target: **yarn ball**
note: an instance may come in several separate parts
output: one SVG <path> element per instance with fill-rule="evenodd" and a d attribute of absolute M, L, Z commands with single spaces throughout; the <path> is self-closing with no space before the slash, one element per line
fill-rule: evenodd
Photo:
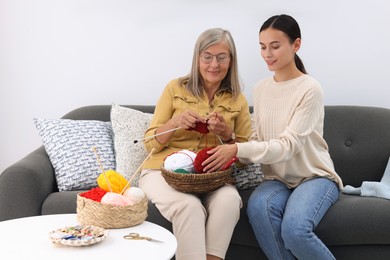
<path fill-rule="evenodd" d="M 166 157 L 164 161 L 164 168 L 171 171 L 174 171 L 178 169 L 182 169 L 188 172 L 194 172 L 194 160 L 197 155 L 196 153 L 188 150 L 182 150 L 177 152 L 176 152 Z"/>
<path fill-rule="evenodd" d="M 122 175 L 117 172 L 113 170 L 109 170 L 104 173 L 100 174 L 97 179 L 98 186 L 102 189 L 108 192 L 110 192 L 121 193 L 123 189 L 127 186 L 128 182 Z M 108 179 L 109 184 L 108 186 L 107 180 Z M 111 186 L 111 191 L 110 189 Z"/>
<path fill-rule="evenodd" d="M 135 203 L 126 197 L 123 195 L 116 193 L 112 192 L 108 192 L 102 197 L 101 202 L 103 204 L 107 204 L 121 206 L 133 205 Z"/>
<path fill-rule="evenodd" d="M 208 125 L 207 123 L 197 122 L 194 128 L 189 128 L 190 131 L 196 131 L 200 133 L 205 134 L 209 133 Z"/>
<path fill-rule="evenodd" d="M 131 188 L 127 188 L 123 194 L 124 196 L 135 203 L 137 203 L 143 199 L 144 197 L 145 199 L 145 194 L 143 190 L 137 187 L 129 187 Z"/>
<path fill-rule="evenodd" d="M 181 168 L 174 170 L 175 174 L 176 173 L 188 174 L 189 172 L 183 169 L 179 169 Z"/>
<path fill-rule="evenodd" d="M 211 156 L 206 152 L 208 151 L 214 148 L 215 147 L 207 147 L 205 148 L 204 148 L 198 152 L 196 158 L 195 156 L 194 165 L 195 171 L 198 173 L 204 173 L 203 171 L 204 167 L 202 164 L 205 160 L 209 158 Z"/>
<path fill-rule="evenodd" d="M 107 193 L 107 192 L 99 187 L 95 187 L 97 188 L 92 188 L 91 190 L 81 193 L 80 192 L 80 196 L 93 200 L 97 202 L 101 202 L 102 197 Z"/>

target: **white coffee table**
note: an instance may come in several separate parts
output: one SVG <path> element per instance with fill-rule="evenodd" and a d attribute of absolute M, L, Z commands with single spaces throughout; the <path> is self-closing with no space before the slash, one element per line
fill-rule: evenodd
<path fill-rule="evenodd" d="M 69 260 L 78 259 L 89 259 L 93 260 L 98 259 L 116 259 L 114 260 L 137 259 L 154 260 L 161 259 L 166 260 L 171 259 L 174 255 L 177 247 L 177 243 L 176 239 L 172 233 L 166 229 L 153 223 L 145 221 L 141 224 L 133 227 L 120 229 L 109 229 L 109 235 L 101 242 L 90 246 L 76 247 L 72 247 L 53 244 L 49 237 L 49 232 L 63 227 L 79 225 L 75 214 L 59 214 L 57 215 L 46 215 L 22 218 L 4 221 L 0 222 L 0 238 L 1 256 L 9 257 L 6 259 L 26 259 L 30 260 L 57 259 L 65 259 Z M 164 242 L 162 243 L 152 242 L 144 240 L 127 240 L 122 237 L 131 232 L 135 232 Z"/>

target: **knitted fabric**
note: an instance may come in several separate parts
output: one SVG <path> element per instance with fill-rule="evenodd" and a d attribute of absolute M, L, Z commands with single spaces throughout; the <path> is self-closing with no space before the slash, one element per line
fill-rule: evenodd
<path fill-rule="evenodd" d="M 194 128 L 189 128 L 190 131 L 196 131 L 202 134 L 206 134 L 210 132 L 209 131 L 207 123 L 197 122 Z"/>

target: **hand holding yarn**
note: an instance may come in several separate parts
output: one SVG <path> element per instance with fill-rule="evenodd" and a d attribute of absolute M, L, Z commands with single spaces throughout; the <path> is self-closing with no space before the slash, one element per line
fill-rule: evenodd
<path fill-rule="evenodd" d="M 175 121 L 176 121 L 176 125 L 185 129 L 190 130 L 194 130 L 198 128 L 202 131 L 204 131 L 203 125 L 201 129 L 199 128 L 201 124 L 206 124 L 207 127 L 207 122 L 206 118 L 203 118 L 196 113 L 190 110 L 188 110 L 183 113 L 171 119 Z"/>
<path fill-rule="evenodd" d="M 225 144 L 226 145 L 220 145 L 210 150 L 206 151 L 207 155 L 208 154 L 206 159 L 202 163 L 204 167 L 202 171 L 213 172 L 223 170 L 224 170 L 231 166 L 234 162 L 238 160 L 236 156 L 237 152 L 237 146 L 234 144 L 229 145 Z"/>

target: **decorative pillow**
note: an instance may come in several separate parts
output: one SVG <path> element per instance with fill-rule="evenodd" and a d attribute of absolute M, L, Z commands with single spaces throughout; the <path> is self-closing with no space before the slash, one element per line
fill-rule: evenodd
<path fill-rule="evenodd" d="M 246 165 L 242 168 L 235 167 L 232 175 L 237 183 L 235 185 L 238 190 L 250 189 L 255 187 L 261 183 L 263 179 L 263 175 L 260 164 L 249 164 L 251 165 Z"/>
<path fill-rule="evenodd" d="M 260 164 L 251 164 L 249 165 L 245 165 L 244 167 L 240 168 L 236 167 L 232 175 L 236 181 L 236 186 L 238 190 L 250 189 L 255 187 L 261 183 L 263 179 L 263 175 L 262 171 L 261 166 Z M 254 115 L 253 111 L 250 115 L 252 128 L 253 128 L 254 124 Z"/>
<path fill-rule="evenodd" d="M 128 180 L 130 180 L 134 174 L 144 161 L 148 154 L 144 146 L 143 141 L 133 142 L 136 140 L 140 140 L 143 138 L 153 116 L 153 114 L 147 113 L 137 110 L 120 106 L 121 105 L 113 104 L 111 108 L 111 121 L 114 134 L 114 146 L 116 161 L 116 171 L 122 175 Z M 134 186 L 138 186 L 139 171 L 133 179 L 131 185 Z"/>
<path fill-rule="evenodd" d="M 101 166 L 105 170 L 111 169 L 115 169 L 115 161 L 112 136 L 112 128 L 110 122 L 87 120 L 53 119 L 48 119 L 34 118 L 33 120 L 45 147 L 55 171 L 55 175 L 59 191 L 84 190 L 97 186 L 96 179 L 102 172 Z M 95 147 L 101 163 L 100 165 L 96 155 L 92 148 Z"/>

